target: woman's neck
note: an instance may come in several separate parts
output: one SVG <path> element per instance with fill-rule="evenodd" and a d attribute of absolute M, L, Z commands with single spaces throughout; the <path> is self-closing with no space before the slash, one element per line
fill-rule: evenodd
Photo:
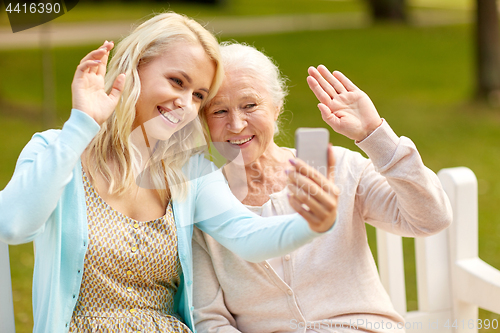
<path fill-rule="evenodd" d="M 234 163 L 229 163 L 224 169 L 230 187 L 234 195 L 244 204 L 255 206 L 260 206 L 269 200 L 270 194 L 283 190 L 286 185 L 286 174 L 283 172 L 290 167 L 288 160 L 293 157 L 293 153 L 279 147 L 273 142 L 272 142 L 263 154 L 257 160 L 245 165 Z"/>
<path fill-rule="evenodd" d="M 140 125 L 133 129 L 130 135 L 131 142 L 137 149 L 140 155 L 140 159 L 141 163 L 140 170 L 144 170 L 147 162 L 152 155 L 153 150 L 158 140 L 152 137 L 147 135 L 146 131 L 143 125 Z"/>

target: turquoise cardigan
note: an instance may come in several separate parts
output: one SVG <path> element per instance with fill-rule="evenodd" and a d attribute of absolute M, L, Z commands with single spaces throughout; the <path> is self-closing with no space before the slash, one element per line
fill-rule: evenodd
<path fill-rule="evenodd" d="M 80 156 L 99 129 L 99 125 L 89 116 L 78 110 L 72 110 L 71 116 L 61 130 L 51 130 L 36 134 L 23 150 L 18 160 L 14 174 L 10 182 L 0 193 L 0 240 L 10 244 L 16 244 L 34 241 L 36 248 L 33 287 L 34 332 L 62 333 L 67 331 L 79 293 L 88 241 L 87 217 Z M 194 331 L 192 312 L 193 308 L 192 282 L 193 278 L 191 240 L 194 224 L 246 260 L 258 262 L 268 258 L 280 256 L 310 241 L 319 234 L 312 231 L 298 214 L 269 218 L 263 223 L 258 216 L 251 213 L 232 195 L 221 172 L 201 155 L 193 155 L 183 169 L 190 180 L 188 197 L 181 201 L 173 201 L 173 209 L 177 229 L 178 251 L 183 273 L 181 283 L 175 298 L 176 309 L 190 328 Z"/>

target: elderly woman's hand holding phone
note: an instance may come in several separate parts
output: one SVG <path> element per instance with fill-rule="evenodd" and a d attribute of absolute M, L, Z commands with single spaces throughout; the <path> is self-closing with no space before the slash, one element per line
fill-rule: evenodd
<path fill-rule="evenodd" d="M 303 217 L 307 220 L 311 229 L 317 232 L 324 232 L 329 230 L 333 225 L 337 216 L 337 206 L 338 196 L 340 191 L 334 183 L 335 159 L 333 149 L 329 145 L 327 155 L 327 177 L 323 176 L 320 172 L 299 158 L 289 160 L 294 168 L 286 171 L 288 175 L 289 185 L 289 204 Z"/>

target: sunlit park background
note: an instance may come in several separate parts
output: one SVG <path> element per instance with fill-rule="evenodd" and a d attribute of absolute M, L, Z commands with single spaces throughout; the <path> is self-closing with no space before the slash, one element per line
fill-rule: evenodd
<path fill-rule="evenodd" d="M 341 70 L 372 98 L 380 113 L 398 134 L 410 137 L 416 144 L 426 165 L 436 172 L 444 167 L 467 166 L 474 171 L 479 181 L 479 256 L 489 264 L 500 269 L 500 107 L 473 102 L 475 86 L 474 0 L 409 0 L 409 24 L 372 24 L 366 3 L 361 0 L 224 0 L 215 5 L 190 2 L 130 1 L 86 2 L 82 0 L 73 10 L 52 22 L 47 28 L 73 22 L 89 24 L 117 21 L 133 24 L 152 13 L 170 9 L 206 22 L 226 17 L 263 17 L 276 16 L 276 22 L 285 15 L 331 14 L 338 24 L 314 31 L 300 27 L 299 31 L 275 32 L 249 27 L 247 32 L 215 31 L 221 40 L 233 39 L 253 45 L 273 57 L 289 80 L 290 91 L 282 121 L 283 131 L 277 142 L 285 146 L 293 146 L 293 133 L 297 127 L 325 127 L 316 106 L 317 101 L 306 85 L 307 66 L 324 64 L 332 70 Z M 50 43 L 45 59 L 39 46 L 19 45 L 14 48 L 0 45 L 0 189 L 4 188 L 12 175 L 17 157 L 34 132 L 61 126 L 68 117 L 71 107 L 70 85 L 76 65 L 83 56 L 103 41 L 96 40 L 72 46 Z M 32 327 L 31 288 L 33 261 L 32 243 L 10 247 L 10 253 L 17 332 L 30 332 Z M 417 310 L 413 239 L 404 239 L 408 310 Z M 353 142 L 331 131 L 331 142 L 358 151 Z M 44 78 L 53 74 L 54 88 L 45 91 L 56 98 L 52 102 L 44 98 Z M 5 8 L 0 2 L 0 29 L 9 29 Z M 45 60 L 52 64 L 54 72 L 43 75 L 42 64 Z M 479 318 L 500 319 L 498 315 L 481 310 Z M 368 228 L 370 243 L 374 245 L 374 228 Z M 50 107 L 49 116 L 43 116 L 44 100 Z"/>

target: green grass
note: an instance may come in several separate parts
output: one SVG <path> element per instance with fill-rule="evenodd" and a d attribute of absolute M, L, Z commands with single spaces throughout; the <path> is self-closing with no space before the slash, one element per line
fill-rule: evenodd
<path fill-rule="evenodd" d="M 292 146 L 294 129 L 300 126 L 324 126 L 316 106 L 317 102 L 308 88 L 305 80 L 308 66 L 323 63 L 331 69 L 341 70 L 372 98 L 380 113 L 398 134 L 410 137 L 416 144 L 426 165 L 435 171 L 445 167 L 466 166 L 474 171 L 479 180 L 479 253 L 481 258 L 496 268 L 500 268 L 500 215 L 497 210 L 500 199 L 500 175 L 497 171 L 500 164 L 500 111 L 470 103 L 474 85 L 472 26 L 416 28 L 387 25 L 381 25 L 366 29 L 290 33 L 275 35 L 239 37 L 238 41 L 254 45 L 274 58 L 290 81 L 290 92 L 284 116 L 284 131 L 277 141 L 280 145 Z M 18 154 L 34 132 L 43 129 L 38 120 L 42 96 L 41 55 L 39 51 L 0 51 L 0 97 L 9 104 L 15 104 L 14 108 L 0 107 L 0 149 L 2 156 L 0 167 L 0 188 L 3 188 L 12 174 Z M 32 246 L 28 245 L 10 247 L 16 315 L 17 332 L 29 332 L 31 328 L 31 282 Z M 57 127 L 67 118 L 71 107 L 70 84 L 77 63 L 93 46 L 53 49 L 55 68 L 57 103 Z M 408 309 L 417 308 L 414 271 L 413 239 L 405 239 L 404 243 L 408 293 Z M 221 13 L 236 15 L 259 13 L 260 6 L 271 1 L 254 1 L 256 8 L 244 7 Z M 350 140 L 331 132 L 331 143 L 358 150 Z M 324 1 L 323 4 L 338 3 L 347 7 L 357 2 Z M 481 318 L 500 318 L 500 317 L 481 310 Z M 373 247 L 374 228 L 368 228 L 370 242 Z M 272 14 L 275 9 L 271 4 L 265 13 Z M 139 18 L 146 15 L 135 9 Z M 311 1 L 311 8 L 315 8 L 317 1 Z M 203 16 L 212 13 L 208 10 L 203 12 Z"/>

